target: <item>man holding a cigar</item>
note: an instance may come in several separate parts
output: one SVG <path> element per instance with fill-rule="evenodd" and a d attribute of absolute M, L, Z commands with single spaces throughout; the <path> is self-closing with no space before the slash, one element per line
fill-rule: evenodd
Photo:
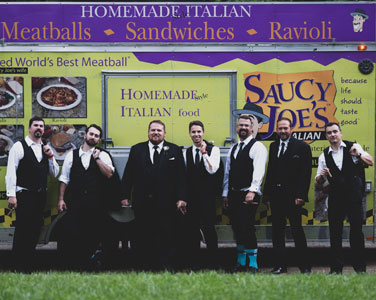
<path fill-rule="evenodd" d="M 219 171 L 220 163 L 220 152 L 219 148 L 207 143 L 204 139 L 204 124 L 200 121 L 192 121 L 189 125 L 189 134 L 193 142 L 193 146 L 189 147 L 184 153 L 187 170 L 187 174 L 189 207 L 187 214 L 190 226 L 189 230 L 190 234 L 189 243 L 192 249 L 190 255 L 196 257 L 200 246 L 200 227 L 203 233 L 209 254 L 208 258 L 210 267 L 215 267 L 218 244 L 217 234 L 215 229 L 216 217 L 216 198 L 220 195 L 223 176 L 223 167 Z"/>
<path fill-rule="evenodd" d="M 264 145 L 252 137 L 252 121 L 250 117 L 241 115 L 238 120 L 237 127 L 237 132 L 240 142 L 234 145 L 229 151 L 227 157 L 223 185 L 223 207 L 229 209 L 229 214 L 237 245 L 237 263 L 233 271 L 247 271 L 252 273 L 256 273 L 258 269 L 257 258 L 257 242 L 255 230 L 255 216 L 261 193 L 261 186 L 263 179 L 267 157 L 267 151 Z"/>
<path fill-rule="evenodd" d="M 312 166 L 312 156 L 310 146 L 302 141 L 295 139 L 292 135 L 292 124 L 290 119 L 286 118 L 280 118 L 277 122 L 276 132 L 279 138 L 270 145 L 268 166 L 264 188 L 264 201 L 269 206 L 271 203 L 272 217 L 272 236 L 273 246 L 275 253 L 275 267 L 271 272 L 276 275 L 287 272 L 285 241 L 285 237 L 286 219 L 289 219 L 291 230 L 294 240 L 297 252 L 297 263 L 302 273 L 311 273 L 311 268 L 308 262 L 307 247 L 306 237 L 301 224 L 302 207 L 308 200 L 308 192 L 311 180 Z"/>
<path fill-rule="evenodd" d="M 330 144 L 320 156 L 316 178 L 317 182 L 322 183 L 329 180 L 329 188 L 328 215 L 329 223 L 331 250 L 332 254 L 331 261 L 331 273 L 341 274 L 344 263 L 342 248 L 342 240 L 343 222 L 347 216 L 350 223 L 350 242 L 352 253 L 353 267 L 356 272 L 366 272 L 366 265 L 364 251 L 364 236 L 362 230 L 363 217 L 362 208 L 362 200 L 365 188 L 365 175 L 364 168 L 373 165 L 373 159 L 371 155 L 364 151 L 359 144 L 342 140 L 342 134 L 341 129 L 338 123 L 330 122 L 325 125 L 326 137 Z"/>
<path fill-rule="evenodd" d="M 47 175 L 54 177 L 58 176 L 59 167 L 49 146 L 42 144 L 42 136 L 44 132 L 44 120 L 39 117 L 32 117 L 29 122 L 29 134 L 24 140 L 16 142 L 11 149 L 9 153 L 6 178 L 6 182 L 8 201 L 8 206 L 12 211 L 16 209 L 16 217 L 17 217 L 13 242 L 13 252 L 17 271 L 28 270 L 32 261 L 32 256 L 38 241 L 41 226 L 43 225 L 43 212 L 46 201 Z"/>

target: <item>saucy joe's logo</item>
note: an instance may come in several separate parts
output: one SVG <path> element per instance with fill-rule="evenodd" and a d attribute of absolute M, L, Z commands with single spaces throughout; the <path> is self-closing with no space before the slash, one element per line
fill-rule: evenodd
<path fill-rule="evenodd" d="M 280 117 L 286 117 L 292 120 L 295 137 L 302 140 L 317 140 L 324 139 L 323 129 L 325 124 L 331 121 L 338 122 L 334 116 L 335 108 L 334 101 L 336 89 L 333 77 L 334 70 L 324 71 L 284 74 L 280 74 L 261 72 L 244 73 L 244 84 L 246 89 L 245 96 L 246 101 L 256 104 L 262 107 L 263 111 L 269 118 L 269 122 L 263 125 L 259 132 L 262 140 L 274 139 L 273 134 L 275 132 L 276 122 Z"/>

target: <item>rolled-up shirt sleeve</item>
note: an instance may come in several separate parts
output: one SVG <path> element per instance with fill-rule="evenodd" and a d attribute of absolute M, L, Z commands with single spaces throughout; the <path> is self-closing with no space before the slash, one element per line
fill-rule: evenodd
<path fill-rule="evenodd" d="M 113 165 L 112 161 L 108 153 L 107 153 L 103 151 L 101 151 L 99 155 L 100 160 L 102 160 L 107 166 L 111 168 L 112 172 L 113 173 L 115 169 Z"/>
<path fill-rule="evenodd" d="M 206 171 L 210 174 L 215 174 L 219 168 L 220 162 L 220 151 L 218 147 L 214 147 L 213 146 L 210 157 L 208 154 L 204 154 L 203 156 L 204 164 Z"/>
<path fill-rule="evenodd" d="M 248 190 L 251 192 L 254 192 L 260 195 L 262 194 L 261 191 L 261 186 L 265 172 L 265 168 L 267 160 L 267 157 L 268 153 L 266 147 L 260 142 L 256 142 L 250 150 L 249 155 L 252 160 L 253 158 L 253 174 L 252 181 L 251 185 Z"/>
<path fill-rule="evenodd" d="M 49 162 L 49 175 L 54 178 L 56 178 L 58 176 L 59 172 L 59 166 L 55 158 L 53 156 L 53 158 L 48 160 Z"/>
<path fill-rule="evenodd" d="M 223 190 L 222 195 L 223 197 L 227 197 L 228 195 L 229 175 L 230 169 L 231 156 L 232 148 L 231 148 L 228 153 L 227 155 L 225 167 L 223 183 Z"/>
<path fill-rule="evenodd" d="M 357 148 L 358 153 L 362 155 L 365 153 L 365 152 L 360 144 L 356 143 L 354 143 L 353 146 L 356 150 Z"/>
<path fill-rule="evenodd" d="M 61 172 L 61 174 L 59 178 L 59 181 L 65 183 L 67 186 L 70 181 L 70 171 L 72 166 L 73 160 L 73 151 L 70 151 L 66 156 L 64 160 L 63 166 Z"/>
<path fill-rule="evenodd" d="M 24 154 L 23 148 L 21 143 L 20 142 L 16 142 L 11 149 L 8 156 L 7 170 L 5 179 L 6 183 L 7 196 L 12 197 L 16 196 L 16 192 L 17 176 L 16 174 L 19 163 L 22 158 L 23 158 Z"/>
<path fill-rule="evenodd" d="M 321 172 L 326 166 L 325 157 L 324 158 L 324 153 L 322 153 L 319 157 L 318 161 L 318 165 L 317 172 L 315 178 L 319 177 Z M 325 179 L 326 181 L 326 178 Z"/>

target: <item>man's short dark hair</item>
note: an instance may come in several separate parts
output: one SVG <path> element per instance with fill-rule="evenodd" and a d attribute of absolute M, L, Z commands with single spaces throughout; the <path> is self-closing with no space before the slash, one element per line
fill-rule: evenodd
<path fill-rule="evenodd" d="M 160 120 L 154 120 L 150 122 L 148 128 L 149 131 L 150 129 L 151 124 L 156 123 L 162 125 L 165 132 L 165 124 Z"/>
<path fill-rule="evenodd" d="M 98 130 L 100 133 L 100 138 L 102 138 L 102 128 L 99 126 L 95 124 L 92 124 L 87 127 L 85 133 L 86 131 L 86 135 L 87 134 L 90 128 L 94 128 Z"/>
<path fill-rule="evenodd" d="M 292 122 L 289 118 L 285 117 L 282 117 L 278 119 L 277 122 L 278 125 L 278 122 L 283 121 L 287 121 L 289 124 L 290 129 L 292 126 Z"/>
<path fill-rule="evenodd" d="M 45 124 L 44 120 L 40 117 L 36 116 L 32 117 L 29 121 L 29 128 L 30 128 L 34 121 L 41 121 Z"/>
<path fill-rule="evenodd" d="M 190 122 L 189 125 L 189 131 L 190 131 L 192 126 L 199 126 L 203 129 L 201 130 L 204 131 L 204 125 L 201 121 L 197 120 Z"/>
<path fill-rule="evenodd" d="M 340 125 L 336 122 L 328 122 L 327 125 L 326 123 L 324 128 L 326 133 L 327 126 L 328 127 L 330 127 L 336 125 L 339 129 L 340 132 L 341 130 L 341 129 Z"/>

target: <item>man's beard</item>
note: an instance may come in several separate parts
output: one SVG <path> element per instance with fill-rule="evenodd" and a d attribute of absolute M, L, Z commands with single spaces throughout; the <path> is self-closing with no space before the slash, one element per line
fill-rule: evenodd
<path fill-rule="evenodd" d="M 279 138 L 283 141 L 287 140 L 287 139 L 290 137 L 286 134 L 281 135 L 283 134 L 279 135 Z"/>
<path fill-rule="evenodd" d="M 86 139 L 85 141 L 87 145 L 92 147 L 96 146 L 96 144 L 94 140 L 92 139 Z"/>
<path fill-rule="evenodd" d="M 239 130 L 238 135 L 239 137 L 244 139 L 248 137 L 249 135 L 249 130 L 244 129 L 240 129 L 242 130 Z"/>
<path fill-rule="evenodd" d="M 34 137 L 37 138 L 41 138 L 42 136 L 42 132 L 40 130 L 36 130 L 34 133 Z"/>
<path fill-rule="evenodd" d="M 160 135 L 156 134 L 157 135 L 152 135 L 150 139 L 149 137 L 150 142 L 154 145 L 156 145 L 160 144 L 163 140 Z"/>

